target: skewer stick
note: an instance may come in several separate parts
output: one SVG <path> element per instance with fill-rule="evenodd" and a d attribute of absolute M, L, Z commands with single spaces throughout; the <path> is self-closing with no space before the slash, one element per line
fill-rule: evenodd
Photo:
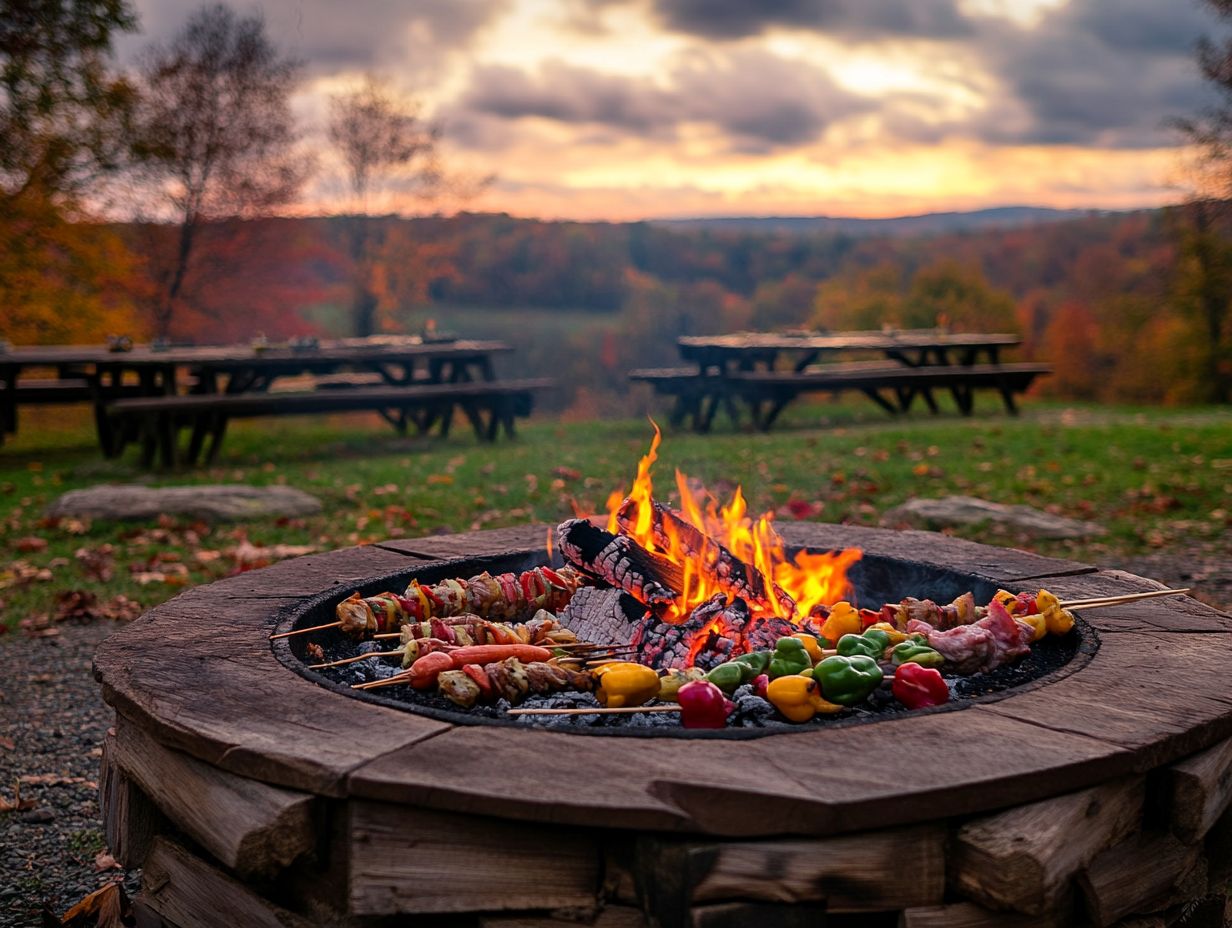
<path fill-rule="evenodd" d="M 339 627 L 341 624 L 340 620 L 333 622 L 312 627 L 292 630 L 287 632 L 271 635 L 269 640 L 275 640 L 326 629 Z"/>
<path fill-rule="evenodd" d="M 307 669 L 322 669 L 340 666 L 374 657 L 382 657 L 401 656 L 405 653 L 403 649 L 389 651 L 374 651 L 322 664 L 309 665 Z"/>
<path fill-rule="evenodd" d="M 549 708 L 510 709 L 507 714 L 512 716 L 521 715 L 539 715 L 556 716 L 602 714 L 628 714 L 648 712 L 681 712 L 679 705 L 660 705 L 654 706 L 620 707 L 568 708 L 555 709 Z"/>
<path fill-rule="evenodd" d="M 1091 608 L 1121 604 L 1159 597 L 1185 594 L 1189 592 L 1191 588 L 1181 588 L 1150 591 L 1139 593 L 1090 598 L 1081 600 L 1074 600 L 1060 603 L 1062 608 Z"/>
<path fill-rule="evenodd" d="M 403 672 L 384 679 L 357 684 L 355 684 L 350 688 L 363 690 L 391 685 L 409 683 L 410 679 L 410 673 Z"/>

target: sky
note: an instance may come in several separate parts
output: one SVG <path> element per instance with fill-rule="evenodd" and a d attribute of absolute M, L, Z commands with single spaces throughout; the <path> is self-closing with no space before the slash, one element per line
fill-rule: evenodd
<path fill-rule="evenodd" d="M 1199 113 L 1213 101 L 1198 72 L 1193 52 L 1200 36 L 1230 33 L 1196 0 L 345 0 L 266 0 L 232 4 L 239 13 L 261 13 L 271 39 L 304 62 L 304 81 L 294 103 L 322 169 L 304 196 L 308 212 L 336 209 L 341 186 L 322 131 L 330 95 L 356 88 L 369 74 L 391 83 L 442 123 L 444 164 L 465 179 L 494 174 L 494 182 L 465 203 L 430 202 L 391 189 L 379 205 L 400 213 L 462 208 L 555 219 L 624 220 L 662 217 L 804 215 L 883 217 L 1008 205 L 1119 209 L 1158 205 L 1178 199 L 1182 160 L 1172 118 Z M 194 8 L 174 0 L 134 0 L 143 32 L 120 42 L 121 61 L 132 62 L 146 43 L 169 39 Z"/>

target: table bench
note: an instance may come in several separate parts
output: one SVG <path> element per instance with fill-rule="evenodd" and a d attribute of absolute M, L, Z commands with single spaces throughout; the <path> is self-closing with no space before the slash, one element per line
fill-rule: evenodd
<path fill-rule="evenodd" d="M 932 390 L 948 387 L 961 413 L 971 415 L 975 390 L 992 389 L 999 391 L 1008 413 L 1017 414 L 1016 395 L 1026 391 L 1036 378 L 1052 372 L 1049 365 L 1027 363 L 908 367 L 898 363 L 873 361 L 819 365 L 799 371 L 733 371 L 720 376 L 689 368 L 642 369 L 629 372 L 630 379 L 651 384 L 656 393 L 676 399 L 669 421 L 676 427 L 691 419 L 695 431 L 708 431 L 720 404 L 724 404 L 734 421 L 738 419 L 737 398 L 749 405 L 755 427 L 767 431 L 787 404 L 803 393 L 828 392 L 836 394 L 849 390 L 860 391 L 892 415 L 908 411 L 916 396 L 921 396 L 932 412 L 939 412 Z"/>
<path fill-rule="evenodd" d="M 179 462 L 195 465 L 208 438 L 207 462 L 214 460 L 222 442 L 229 419 L 367 411 L 379 412 L 402 434 L 412 423 L 422 435 L 437 426 L 444 437 L 449 431 L 455 408 L 465 413 L 480 440 L 495 441 L 501 428 L 512 438 L 515 418 L 530 415 L 534 393 L 552 386 L 551 379 L 517 380 L 365 387 L 281 393 L 206 394 L 122 399 L 109 404 L 106 411 L 118 440 L 107 451 L 110 457 L 122 453 L 129 437 L 135 437 L 142 446 L 142 464 L 149 467 L 158 460 L 168 468 Z M 186 452 L 179 453 L 179 430 L 191 430 Z"/>

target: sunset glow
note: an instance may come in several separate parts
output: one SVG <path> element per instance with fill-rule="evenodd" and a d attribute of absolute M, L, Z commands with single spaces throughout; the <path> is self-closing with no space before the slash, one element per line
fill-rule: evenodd
<path fill-rule="evenodd" d="M 374 74 L 389 78 L 445 123 L 448 162 L 456 169 L 498 180 L 467 208 L 553 218 L 604 219 L 714 215 L 841 215 L 875 217 L 1012 204 L 1104 208 L 1153 206 L 1174 200 L 1178 137 L 1167 122 L 1202 109 L 1205 93 L 1193 59 L 1194 43 L 1216 25 L 1195 5 L 1140 0 L 937 0 L 908 4 L 879 0 L 819 0 L 789 4 L 687 0 L 425 0 L 395 5 L 362 0 L 341 7 L 321 0 L 266 0 L 260 5 L 273 38 L 306 64 L 306 80 L 296 104 L 308 123 L 319 128 L 326 96 Z M 140 0 L 144 35 L 124 40 L 122 54 L 131 60 L 144 42 L 169 36 L 181 23 L 182 8 L 165 0 Z M 338 207 L 329 155 L 309 138 L 325 168 L 303 207 L 308 212 Z M 383 206 L 402 213 L 454 207 L 390 192 Z"/>

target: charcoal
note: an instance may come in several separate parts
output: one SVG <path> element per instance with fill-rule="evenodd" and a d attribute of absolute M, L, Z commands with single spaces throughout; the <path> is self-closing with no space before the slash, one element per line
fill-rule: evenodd
<path fill-rule="evenodd" d="M 562 625 L 575 633 L 579 640 L 608 644 L 629 643 L 640 622 L 646 615 L 646 607 L 622 590 L 582 587 L 574 595 L 568 606 L 561 612 L 559 619 Z"/>
<path fill-rule="evenodd" d="M 772 616 L 759 619 L 751 623 L 745 628 L 743 644 L 745 651 L 772 650 L 780 638 L 793 636 L 799 630 L 784 619 Z"/>
<path fill-rule="evenodd" d="M 671 546 L 673 535 L 685 554 L 697 564 L 727 594 L 737 596 L 762 609 L 773 611 L 766 579 L 761 573 L 735 556 L 731 551 L 665 506 L 653 501 L 651 528 L 655 544 L 665 550 Z M 622 531 L 629 532 L 637 503 L 627 498 L 617 513 L 617 520 Z M 793 612 L 795 604 L 790 595 L 772 583 L 774 596 L 787 612 Z"/>
<path fill-rule="evenodd" d="M 741 696 L 738 690 L 737 697 L 734 701 L 736 705 L 735 716 L 737 724 L 758 727 L 762 726 L 774 717 L 776 711 L 771 703 L 766 700 L 751 693 Z"/>
<path fill-rule="evenodd" d="M 627 536 L 612 534 L 582 518 L 562 522 L 557 528 L 557 537 L 561 554 L 575 567 L 629 593 L 646 605 L 666 605 L 677 599 L 683 583 L 682 569 L 667 560 L 643 549 Z"/>

